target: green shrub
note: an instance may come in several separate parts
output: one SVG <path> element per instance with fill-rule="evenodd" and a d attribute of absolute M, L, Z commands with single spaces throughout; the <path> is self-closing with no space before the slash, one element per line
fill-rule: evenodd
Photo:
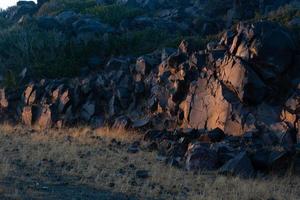
<path fill-rule="evenodd" d="M 79 74 L 80 66 L 82 59 L 79 52 L 76 52 L 77 48 L 67 39 L 60 33 L 53 31 L 44 31 L 40 30 L 35 27 L 15 27 L 0 31 L 0 57 L 1 71 L 5 71 L 10 70 L 17 74 L 24 68 L 27 67 L 31 72 L 34 77 L 39 78 L 43 77 L 48 78 L 69 77 Z"/>
<path fill-rule="evenodd" d="M 65 10 L 72 10 L 76 12 L 82 12 L 84 9 L 96 6 L 96 1 L 94 0 L 51 0 L 42 5 L 38 12 L 38 16 L 49 15 L 54 15 Z"/>
<path fill-rule="evenodd" d="M 104 48 L 106 52 L 107 56 L 114 55 L 141 55 L 155 50 L 158 48 L 165 46 L 166 43 L 170 43 L 171 38 L 176 38 L 177 36 L 176 34 L 172 35 L 166 31 L 164 31 L 152 28 L 148 28 L 143 30 L 133 31 L 121 34 L 122 35 L 111 35 L 107 37 L 104 41 Z"/>
<path fill-rule="evenodd" d="M 82 13 L 89 14 L 99 17 L 104 23 L 107 23 L 113 25 L 117 25 L 124 19 L 130 19 L 142 14 L 143 12 L 141 9 L 132 7 L 114 4 L 113 5 L 93 6 L 95 7 L 86 8 Z"/>

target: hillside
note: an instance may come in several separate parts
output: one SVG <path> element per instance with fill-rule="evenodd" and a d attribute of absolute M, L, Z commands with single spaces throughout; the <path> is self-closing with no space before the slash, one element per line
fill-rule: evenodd
<path fill-rule="evenodd" d="M 32 146 L 32 134 L 38 137 L 53 132 L 71 134 L 62 136 L 70 139 L 77 127 L 87 127 L 89 134 L 87 140 L 110 137 L 112 144 L 103 143 L 113 152 L 119 148 L 114 142 L 127 151 L 124 156 L 138 153 L 150 160 L 148 166 L 142 161 L 138 164 L 149 169 L 138 171 L 143 179 L 154 181 L 149 173 L 158 173 L 148 167 L 158 167 L 153 161 L 165 163 L 168 170 L 180 169 L 176 173 L 212 173 L 213 184 L 225 175 L 237 177 L 242 182 L 253 178 L 261 184 L 270 184 L 269 180 L 278 179 L 292 182 L 298 179 L 300 168 L 300 100 L 300 38 L 300 2 L 296 0 L 185 0 L 41 0 L 36 3 L 29 1 L 20 1 L 14 6 L 0 12 L 0 118 L 3 126 L 22 126 L 21 134 L 15 134 L 20 129 L 10 130 L 17 136 L 6 138 L 13 148 L 19 138 Z M 109 192 L 120 192 L 133 198 L 159 198 L 159 194 L 143 196 L 144 184 L 133 183 L 138 185 L 138 190 L 121 190 L 119 185 Z M 297 199 L 297 183 L 289 198 L 263 191 L 261 199 Z M 163 199 L 174 199 L 177 191 L 169 188 L 160 190 Z M 87 178 L 80 167 L 70 173 L 59 174 Z M 188 191 L 177 199 L 190 198 L 203 190 Z M 52 159 L 53 169 L 61 171 L 57 164 L 62 164 L 60 158 Z M 104 168 L 112 168 L 113 162 L 93 170 L 93 176 Z M 32 168 L 33 162 L 27 162 L 22 158 L 24 165 Z M 260 197 L 247 195 L 243 199 L 256 199 Z M 203 194 L 203 199 L 220 197 Z M 115 131 L 125 132 L 125 136 L 115 135 Z M 225 199 L 235 199 L 231 191 Z M 14 158 L 7 157 L 9 163 L 16 162 Z M 102 151 L 91 145 L 91 151 Z M 102 135 L 96 135 L 104 130 L 111 130 Z M 191 180 L 203 175 L 190 175 Z M 139 135 L 131 139 L 130 132 Z M 46 142 L 41 146 L 53 147 Z M 80 160 L 75 165 L 81 165 L 84 161 Z M 67 165 L 75 161 L 65 160 Z M 101 183 L 99 188 L 107 190 Z M 4 129 L 3 135 L 10 135 Z M 126 138 L 124 143 L 117 141 Z M 45 158 L 38 157 L 34 162 Z"/>

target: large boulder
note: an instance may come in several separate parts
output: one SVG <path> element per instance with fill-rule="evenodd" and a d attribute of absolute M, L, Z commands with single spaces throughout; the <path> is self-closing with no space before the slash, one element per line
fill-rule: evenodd
<path fill-rule="evenodd" d="M 87 43 L 90 41 L 96 39 L 94 38 L 98 38 L 103 35 L 102 34 L 115 32 L 114 31 L 114 30 L 110 25 L 106 24 L 103 23 L 97 20 L 90 17 L 87 17 L 83 16 L 77 20 L 73 22 L 72 26 L 75 33 L 78 41 L 81 41 Z"/>
<path fill-rule="evenodd" d="M 9 12 L 7 17 L 12 20 L 19 20 L 22 16 L 27 15 L 32 15 L 36 12 L 38 8 L 36 4 L 32 1 L 19 1 L 15 7 L 11 8 Z"/>
<path fill-rule="evenodd" d="M 50 128 L 51 127 L 53 122 L 52 119 L 52 113 L 50 108 L 49 105 L 44 105 L 40 107 L 40 113 L 37 120 L 36 124 L 39 128 L 44 129 Z"/>
<path fill-rule="evenodd" d="M 186 169 L 189 170 L 212 170 L 217 169 L 218 165 L 218 156 L 216 152 L 214 150 L 210 149 L 209 145 L 205 144 L 198 143 L 194 144 L 190 144 L 186 153 Z"/>
<path fill-rule="evenodd" d="M 236 57 L 225 57 L 222 61 L 221 65 L 217 68 L 218 73 L 218 77 L 222 82 L 224 84 L 232 91 L 234 92 L 243 103 L 261 103 L 264 98 L 266 94 L 266 89 L 267 89 L 265 85 L 257 74 L 252 70 L 251 66 L 250 66 L 240 59 Z"/>
<path fill-rule="evenodd" d="M 251 161 L 247 155 L 246 152 L 241 152 L 222 166 L 219 170 L 219 173 L 227 175 L 232 175 L 244 177 L 246 178 L 254 176 L 255 171 L 252 165 Z"/>
<path fill-rule="evenodd" d="M 5 89 L 0 89 L 0 109 L 5 109 L 9 106 L 9 102 L 8 101 L 5 93 Z"/>
<path fill-rule="evenodd" d="M 32 110 L 31 106 L 25 106 L 22 111 L 21 118 L 22 118 L 22 122 L 27 126 L 31 126 L 32 124 Z"/>
<path fill-rule="evenodd" d="M 267 80 L 270 79 L 274 79 L 277 77 L 289 68 L 293 61 L 295 45 L 293 38 L 289 33 L 289 32 L 277 24 L 270 22 L 263 21 L 252 24 L 240 23 L 237 27 L 236 34 L 230 46 L 230 53 L 236 56 L 253 64 L 253 66 L 263 79 Z"/>
<path fill-rule="evenodd" d="M 58 23 L 62 24 L 61 25 L 66 27 L 67 28 L 73 27 L 72 26 L 72 24 L 79 18 L 78 14 L 77 14 L 73 11 L 66 11 L 59 13 L 55 18 L 57 19 Z"/>
<path fill-rule="evenodd" d="M 193 128 L 200 129 L 204 129 L 206 128 L 211 130 L 217 128 L 224 130 L 227 117 L 231 109 L 230 104 L 225 98 L 223 94 L 223 88 L 220 82 L 212 77 L 208 77 L 206 78 L 199 78 L 197 82 L 193 83 L 190 90 L 190 93 L 185 101 L 186 105 L 184 110 L 185 112 L 185 117 L 189 124 Z"/>
<path fill-rule="evenodd" d="M 37 19 L 37 23 L 40 28 L 48 30 L 58 29 L 62 28 L 61 27 L 57 20 L 56 19 L 56 18 L 49 16 L 42 16 Z"/>

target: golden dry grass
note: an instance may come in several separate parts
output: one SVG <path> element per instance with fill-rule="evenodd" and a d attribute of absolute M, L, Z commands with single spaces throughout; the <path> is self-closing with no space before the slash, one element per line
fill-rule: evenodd
<path fill-rule="evenodd" d="M 95 130 L 85 127 L 80 127 L 60 130 L 52 129 L 44 131 L 36 131 L 25 128 L 21 126 L 13 126 L 5 124 L 0 127 L 0 153 L 3 157 L 0 160 L 0 179 L 11 175 L 14 168 L 12 163 L 17 160 L 24 164 L 35 171 L 36 176 L 40 176 L 52 170 L 62 176 L 75 176 L 80 178 L 77 184 L 86 184 L 100 189 L 104 189 L 136 196 L 140 199 L 150 198 L 167 199 L 189 199 L 193 200 L 204 199 L 208 200 L 213 199 L 228 199 L 233 200 L 248 199 L 300 199 L 300 178 L 296 176 L 287 176 L 282 178 L 274 177 L 269 177 L 264 179 L 246 180 L 235 177 L 231 177 L 218 176 L 214 173 L 200 174 L 196 174 L 172 167 L 166 165 L 157 161 L 155 152 L 151 152 L 141 151 L 135 154 L 131 154 L 127 153 L 128 144 L 133 141 L 140 140 L 142 135 L 136 132 L 120 130 L 112 130 L 107 128 Z M 140 170 L 149 170 L 150 177 L 146 179 L 138 179 L 135 171 Z M 113 138 L 116 142 L 111 142 Z"/>

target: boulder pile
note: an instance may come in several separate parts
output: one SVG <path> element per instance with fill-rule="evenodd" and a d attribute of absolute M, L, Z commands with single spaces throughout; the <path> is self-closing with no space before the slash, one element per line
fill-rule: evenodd
<path fill-rule="evenodd" d="M 219 169 L 219 173 L 239 175 L 246 177 L 255 175 L 257 170 L 286 169 L 295 159 L 299 159 L 299 155 L 300 93 L 300 85 L 298 73 L 300 65 L 299 53 L 293 38 L 289 31 L 274 23 L 262 21 L 255 23 L 239 23 L 235 30 L 226 31 L 218 42 L 210 42 L 205 50 L 199 50 L 192 41 L 183 40 L 178 49 L 163 49 L 137 58 L 129 57 L 112 57 L 99 72 L 80 78 L 53 80 L 42 80 L 38 82 L 32 82 L 19 90 L 7 93 L 2 89 L 0 93 L 1 118 L 22 122 L 29 126 L 37 126 L 41 128 L 60 127 L 83 123 L 97 128 L 107 125 L 117 128 L 130 128 L 139 129 L 145 132 L 145 140 L 151 141 L 150 149 L 158 149 L 159 158 L 173 165 L 184 166 L 189 170 L 210 170 Z M 98 24 L 90 25 L 91 21 L 85 20 L 77 23 L 79 27 L 99 26 Z"/>

